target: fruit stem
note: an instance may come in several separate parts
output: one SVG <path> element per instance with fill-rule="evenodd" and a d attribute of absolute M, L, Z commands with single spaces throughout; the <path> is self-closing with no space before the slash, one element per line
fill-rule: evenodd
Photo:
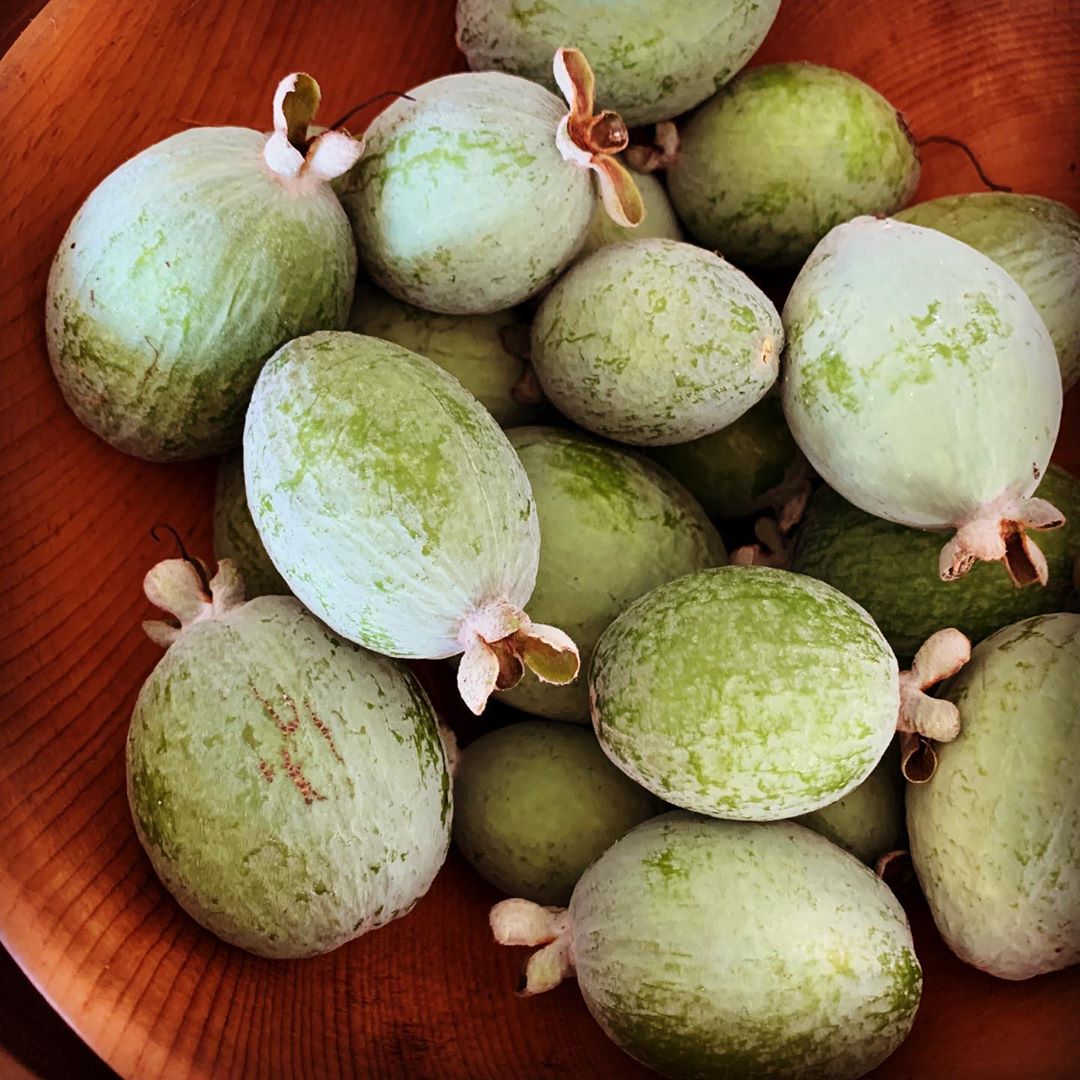
<path fill-rule="evenodd" d="M 990 190 L 1009 193 L 1013 191 L 1011 187 L 998 184 L 989 179 L 974 152 L 968 144 L 956 138 L 945 135 L 930 135 L 917 140 L 915 145 L 919 148 L 929 144 L 945 144 L 959 148 L 966 155 L 973 166 L 983 184 Z"/>
<path fill-rule="evenodd" d="M 165 529 L 171 534 L 178 548 L 182 560 L 190 564 L 194 569 L 200 581 L 204 594 L 208 600 L 211 595 L 211 584 L 204 564 L 190 555 L 179 532 L 171 525 L 167 523 L 157 523 L 150 530 L 150 536 L 156 542 L 162 542 L 157 533 L 157 529 Z"/>

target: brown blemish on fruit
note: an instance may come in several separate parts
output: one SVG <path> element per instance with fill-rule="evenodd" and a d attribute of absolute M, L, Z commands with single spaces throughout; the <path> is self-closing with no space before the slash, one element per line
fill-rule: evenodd
<path fill-rule="evenodd" d="M 1041 478 L 1042 473 L 1037 464 L 1033 462 L 1032 469 L 1033 478 L 1037 481 Z"/>
<path fill-rule="evenodd" d="M 272 782 L 275 774 L 273 766 L 261 758 L 259 760 L 259 770 L 261 774 L 268 783 Z"/>
<path fill-rule="evenodd" d="M 303 771 L 302 763 L 293 760 L 288 748 L 283 745 L 280 750 L 282 766 L 291 781 L 303 797 L 304 803 L 309 806 L 315 801 L 325 801 L 325 796 L 317 791 L 305 775 Z"/>
<path fill-rule="evenodd" d="M 338 762 L 344 764 L 343 759 L 337 749 L 332 733 L 327 725 L 318 715 L 314 710 L 309 702 L 305 702 L 308 712 L 313 724 L 328 744 L 334 757 Z"/>

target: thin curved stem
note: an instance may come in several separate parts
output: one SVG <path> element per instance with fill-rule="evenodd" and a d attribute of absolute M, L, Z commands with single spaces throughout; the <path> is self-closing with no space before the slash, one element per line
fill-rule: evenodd
<path fill-rule="evenodd" d="M 930 135 L 916 141 L 916 146 L 920 148 L 928 144 L 944 144 L 953 146 L 960 149 L 968 158 L 975 169 L 982 183 L 991 190 L 1010 193 L 1014 190 L 1008 186 L 997 184 L 990 179 L 984 171 L 977 157 L 971 148 L 961 140 L 950 136 L 942 135 Z"/>
<path fill-rule="evenodd" d="M 161 538 L 157 533 L 158 528 L 164 529 L 169 532 L 176 543 L 182 560 L 190 564 L 195 570 L 205 594 L 211 597 L 212 591 L 209 579 L 205 568 L 201 562 L 190 555 L 178 531 L 171 525 L 167 523 L 158 523 L 151 528 L 150 535 L 155 542 L 161 542 Z"/>

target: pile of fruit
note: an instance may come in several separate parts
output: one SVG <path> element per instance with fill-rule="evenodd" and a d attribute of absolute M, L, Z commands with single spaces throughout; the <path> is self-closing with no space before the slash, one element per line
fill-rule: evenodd
<path fill-rule="evenodd" d="M 521 992 L 537 994 L 575 972 L 588 1008 L 615 1043 L 667 1077 L 860 1077 L 892 1053 L 912 1028 L 922 980 L 903 909 L 876 871 L 907 850 L 942 936 L 961 959 L 1004 979 L 1024 979 L 1080 961 L 1080 624 L 1073 582 L 1080 545 L 1080 481 L 1050 464 L 1066 386 L 1080 375 L 1080 216 L 1046 198 L 994 191 L 910 206 L 921 170 L 917 142 L 892 104 L 851 74 L 800 62 L 742 70 L 773 21 L 779 0 L 688 3 L 677 25 L 652 1 L 620 20 L 597 18 L 587 0 L 524 7 L 509 0 L 459 0 L 459 42 L 472 68 L 398 94 L 361 135 L 313 126 L 320 88 L 306 73 L 285 77 L 273 98 L 274 132 L 195 126 L 144 150 L 102 181 L 71 222 L 49 276 L 46 330 L 53 370 L 77 418 L 117 449 L 154 462 L 223 456 L 214 517 L 216 568 L 185 552 L 148 570 L 145 595 L 169 616 L 144 628 L 166 651 L 141 690 L 127 737 L 128 790 L 136 831 L 162 881 L 194 919 L 225 940 L 268 958 L 323 953 L 406 913 L 428 891 L 453 841 L 478 873 L 509 896 L 490 912 L 497 942 L 533 946 Z M 441 660 L 474 714 L 494 696 L 523 714 L 459 749 L 403 659 Z M 758 283 L 798 271 L 781 312 Z"/>

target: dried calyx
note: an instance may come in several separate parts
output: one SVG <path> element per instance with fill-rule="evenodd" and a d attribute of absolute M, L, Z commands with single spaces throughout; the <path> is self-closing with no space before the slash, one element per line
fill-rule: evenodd
<path fill-rule="evenodd" d="M 952 581 L 966 574 L 977 561 L 999 561 L 1003 563 L 1014 585 L 1019 587 L 1035 583 L 1045 585 L 1048 579 L 1048 570 L 1045 556 L 1027 534 L 1027 530 L 1045 530 L 1058 528 L 1064 524 L 1065 516 L 1046 500 L 1038 498 L 1019 498 L 998 501 L 958 527 L 953 537 L 942 549 L 939 561 L 939 573 L 942 580 Z"/>
<path fill-rule="evenodd" d="M 181 558 L 167 559 L 155 565 L 144 578 L 144 592 L 151 603 L 174 616 L 176 622 L 144 621 L 143 628 L 152 641 L 165 647 L 169 646 L 194 624 L 219 616 L 244 602 L 244 584 L 241 574 L 232 559 L 222 559 L 216 573 L 208 582 L 193 558 L 186 556 Z"/>
<path fill-rule="evenodd" d="M 311 76 L 304 73 L 293 73 L 281 80 L 274 95 L 274 133 L 269 136 L 263 153 L 266 164 L 274 173 L 284 179 L 330 181 L 346 173 L 362 155 L 365 143 L 344 131 L 331 128 L 309 139 L 309 127 L 315 117 L 321 96 L 318 84 Z"/>
<path fill-rule="evenodd" d="M 625 227 L 638 226 L 644 218 L 645 212 L 643 200 L 629 172 L 613 156 L 626 148 L 628 141 L 627 128 L 618 114 L 609 110 L 595 114 L 595 80 L 591 69 L 582 52 L 572 48 L 560 48 L 556 53 L 553 66 L 556 81 L 570 107 L 569 113 L 559 122 L 555 142 L 564 159 L 596 172 L 605 211 L 616 223 Z"/>
<path fill-rule="evenodd" d="M 496 904 L 490 912 L 489 920 L 496 942 L 505 945 L 544 946 L 531 956 L 526 964 L 518 991 L 519 996 L 532 996 L 554 988 L 574 971 L 572 952 L 572 931 L 567 908 L 545 907 L 523 899 L 509 899 Z"/>
<path fill-rule="evenodd" d="M 740 546 L 731 552 L 729 559 L 731 564 L 737 566 L 766 566 L 785 569 L 790 568 L 792 556 L 792 543 L 784 536 L 784 531 L 776 519 L 769 517 L 760 517 L 754 524 L 754 533 L 758 543 Z"/>
<path fill-rule="evenodd" d="M 523 611 L 506 600 L 492 602 L 472 612 L 462 621 L 457 638 L 464 651 L 458 670 L 457 683 L 462 698 L 475 715 L 481 714 L 492 692 L 513 688 L 521 679 L 527 666 L 541 681 L 561 685 L 571 682 L 578 674 L 580 660 L 577 648 L 569 636 L 555 627 L 533 623 Z"/>
<path fill-rule="evenodd" d="M 640 173 L 649 173 L 670 168 L 675 162 L 678 155 L 680 141 L 677 128 L 671 120 L 656 123 L 653 147 L 641 145 L 630 147 L 626 152 L 626 158 L 633 169 Z"/>
<path fill-rule="evenodd" d="M 949 701 L 932 697 L 926 691 L 937 683 L 956 674 L 970 659 L 971 648 L 969 639 L 957 629 L 950 628 L 939 631 L 928 638 L 915 655 L 911 669 L 900 674 L 900 706 L 897 729 L 901 736 L 901 768 L 906 779 L 913 783 L 925 783 L 932 778 L 938 762 L 931 742 L 946 742 L 954 739 L 960 734 L 960 716 L 956 705 Z"/>

